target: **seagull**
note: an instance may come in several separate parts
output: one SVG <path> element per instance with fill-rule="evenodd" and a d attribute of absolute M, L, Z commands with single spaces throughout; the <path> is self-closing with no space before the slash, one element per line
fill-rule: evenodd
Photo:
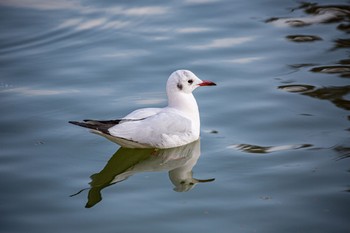
<path fill-rule="evenodd" d="M 188 70 L 177 70 L 169 76 L 166 86 L 166 91 L 168 99 L 168 106 L 161 108 L 143 108 L 134 111 L 120 119 L 114 120 L 97 120 L 69 121 L 69 123 L 90 129 L 92 132 L 102 136 L 118 144 L 122 147 L 131 148 L 151 148 L 164 149 L 182 146 L 195 141 L 199 139 L 200 131 L 200 121 L 198 105 L 192 93 L 197 87 L 206 86 L 215 86 L 215 82 L 200 79 L 193 73 Z"/>

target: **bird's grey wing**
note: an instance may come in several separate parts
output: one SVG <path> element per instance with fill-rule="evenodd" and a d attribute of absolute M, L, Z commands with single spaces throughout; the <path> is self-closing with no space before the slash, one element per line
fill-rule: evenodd
<path fill-rule="evenodd" d="M 81 122 L 82 121 L 69 121 L 69 123 L 83 127 L 95 130 L 105 134 L 109 134 L 109 133 L 108 129 L 123 122 L 130 121 L 135 121 L 144 119 L 148 117 L 156 114 L 160 112 L 161 108 L 142 108 L 144 109 L 139 109 L 132 112 L 126 116 L 121 119 L 111 120 L 100 120 L 86 119 Z"/>
<path fill-rule="evenodd" d="M 163 109 L 161 108 L 144 108 L 133 111 L 124 117 L 122 118 L 125 119 L 143 119 L 149 117 L 158 113 Z"/>
<path fill-rule="evenodd" d="M 128 121 L 124 121 L 119 124 L 114 126 L 108 130 L 111 135 L 117 137 L 124 138 L 129 140 L 147 144 L 157 147 L 161 144 L 172 144 L 176 145 L 181 141 L 189 140 L 189 137 L 191 137 L 191 133 L 192 125 L 191 120 L 175 112 L 161 112 L 157 114 L 141 120 Z"/>

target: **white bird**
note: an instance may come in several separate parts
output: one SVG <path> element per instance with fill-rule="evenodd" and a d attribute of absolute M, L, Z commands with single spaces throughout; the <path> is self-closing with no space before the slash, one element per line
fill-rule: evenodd
<path fill-rule="evenodd" d="M 132 148 L 158 148 L 163 149 L 177 147 L 190 143 L 199 139 L 200 131 L 200 120 L 198 106 L 196 101 L 192 93 L 197 87 L 204 86 L 212 86 L 217 85 L 210 81 L 203 81 L 189 70 L 177 70 L 170 75 L 166 85 L 166 91 L 168 98 L 168 106 L 163 108 L 145 108 L 136 110 L 121 119 L 115 120 L 84 120 L 83 122 L 71 121 L 69 123 L 88 128 L 93 132 L 105 137 L 123 147 Z"/>

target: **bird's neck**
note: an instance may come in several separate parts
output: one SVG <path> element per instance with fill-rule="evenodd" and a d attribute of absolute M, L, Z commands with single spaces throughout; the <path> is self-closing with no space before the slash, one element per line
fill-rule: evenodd
<path fill-rule="evenodd" d="M 168 94 L 168 106 L 172 108 L 174 108 L 184 113 L 190 117 L 190 118 L 199 122 L 199 114 L 197 102 L 192 94 L 181 93 L 177 93 L 170 96 Z"/>

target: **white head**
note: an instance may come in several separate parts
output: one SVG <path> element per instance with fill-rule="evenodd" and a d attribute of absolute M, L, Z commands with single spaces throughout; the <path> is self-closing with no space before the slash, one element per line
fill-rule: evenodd
<path fill-rule="evenodd" d="M 177 70 L 171 74 L 167 82 L 167 91 L 168 95 L 172 92 L 179 92 L 189 94 L 191 94 L 197 87 L 202 86 L 212 86 L 216 85 L 216 84 L 210 81 L 203 81 L 196 76 L 195 74 L 188 70 Z"/>

